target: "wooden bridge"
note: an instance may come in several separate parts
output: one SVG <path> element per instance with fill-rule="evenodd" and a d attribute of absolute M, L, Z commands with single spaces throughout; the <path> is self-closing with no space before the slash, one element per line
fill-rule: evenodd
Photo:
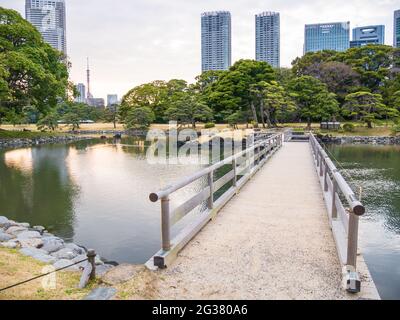
<path fill-rule="evenodd" d="M 150 195 L 151 202 L 161 201 L 162 249 L 146 264 L 151 268 L 157 268 L 163 279 L 161 291 L 166 299 L 379 299 L 379 295 L 357 246 L 359 217 L 366 211 L 333 163 L 312 134 L 308 141 L 303 138 L 297 143 L 290 132 L 271 135 L 264 135 L 246 150 L 202 170 L 165 189 Z M 172 193 L 205 176 L 209 177 L 206 187 L 183 204 L 171 210 L 170 201 Z M 171 240 L 171 226 L 206 201 L 208 208 L 199 214 Z M 218 180 L 214 178 L 216 170 L 231 164 L 231 170 Z M 213 201 L 217 191 L 224 191 L 222 196 Z"/>

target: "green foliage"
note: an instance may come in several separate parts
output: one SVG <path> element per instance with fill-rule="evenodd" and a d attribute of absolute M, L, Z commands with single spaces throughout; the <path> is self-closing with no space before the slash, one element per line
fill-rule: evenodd
<path fill-rule="evenodd" d="M 143 130 L 149 128 L 152 122 L 154 121 L 155 117 L 154 113 L 151 109 L 150 107 L 137 107 L 131 109 L 127 111 L 126 117 L 124 119 L 124 124 L 127 129 L 138 129 Z"/>
<path fill-rule="evenodd" d="M 306 120 L 310 128 L 312 120 L 322 120 L 326 121 L 336 117 L 339 112 L 339 106 L 335 96 L 335 94 L 328 92 L 326 85 L 314 77 L 308 76 L 302 76 L 292 80 L 289 85 L 290 94 L 297 104 L 298 108 L 297 112 L 300 118 Z"/>
<path fill-rule="evenodd" d="M 353 132 L 355 131 L 355 127 L 354 124 L 350 123 L 345 123 L 343 126 L 343 130 L 346 132 Z"/>
<path fill-rule="evenodd" d="M 209 122 L 210 123 L 206 123 L 204 127 L 206 129 L 214 128 L 216 126 L 215 123 Z"/>
<path fill-rule="evenodd" d="M 60 117 L 57 111 L 53 110 L 41 118 L 37 123 L 37 128 L 41 131 L 45 131 L 48 129 L 52 131 L 55 131 L 58 127 L 58 122 L 60 119 Z"/>
<path fill-rule="evenodd" d="M 392 132 L 397 135 L 398 134 L 400 133 L 400 125 L 396 125 L 392 128 Z"/>
<path fill-rule="evenodd" d="M 188 91 L 180 94 L 177 98 L 165 112 L 165 116 L 166 120 L 172 120 L 177 121 L 179 126 L 190 125 L 195 128 L 197 121 L 207 121 L 213 119 L 213 113 L 211 109 L 204 103 L 200 99 L 199 95 L 192 91 Z"/>
<path fill-rule="evenodd" d="M 214 116 L 217 121 L 223 122 L 227 116 L 240 111 L 243 115 L 247 115 L 249 109 L 254 101 L 254 96 L 251 90 L 252 86 L 262 81 L 269 82 L 275 79 L 275 75 L 274 71 L 270 65 L 264 62 L 251 60 L 239 60 L 227 71 L 220 74 L 219 78 L 213 83 L 212 83 L 208 93 L 204 98 L 205 103 L 212 108 L 214 112 Z M 258 120 L 254 118 L 254 112 L 252 113 L 253 120 Z"/>
<path fill-rule="evenodd" d="M 66 98 L 66 90 L 68 83 L 68 74 L 67 67 L 64 56 L 43 41 L 41 36 L 37 29 L 19 15 L 16 11 L 7 9 L 0 7 L 0 114 L 0 118 L 11 112 L 20 115 L 23 111 L 23 107 L 29 105 L 35 107 L 39 113 L 46 113 L 51 109 L 55 107 L 60 99 Z"/>
<path fill-rule="evenodd" d="M 398 116 L 398 111 L 394 109 L 387 107 L 383 102 L 382 96 L 379 94 L 374 94 L 369 92 L 363 91 L 359 91 L 346 96 L 346 102 L 344 106 L 343 113 L 347 116 L 352 118 L 357 121 L 359 120 L 367 123 L 368 127 L 372 129 L 372 123 L 377 119 L 387 116 L 393 117 Z"/>

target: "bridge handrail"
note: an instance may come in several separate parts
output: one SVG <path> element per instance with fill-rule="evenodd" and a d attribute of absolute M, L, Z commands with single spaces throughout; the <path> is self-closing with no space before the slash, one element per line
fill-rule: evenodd
<path fill-rule="evenodd" d="M 153 258 L 154 265 L 163 268 L 167 266 L 190 239 L 194 237 L 208 221 L 212 219 L 216 214 L 238 191 L 264 164 L 282 145 L 283 141 L 283 134 L 266 135 L 260 132 L 255 140 L 261 139 L 248 148 L 214 164 L 195 173 L 163 189 L 149 195 L 150 201 L 155 202 L 161 199 L 161 226 L 162 248 Z M 170 195 L 204 176 L 208 176 L 208 185 L 188 200 L 171 210 L 170 205 Z M 171 226 L 179 221 L 195 208 L 207 199 L 207 211 L 200 214 L 192 223 L 187 226 L 172 240 L 170 239 L 171 231 Z M 214 175 L 215 171 L 227 164 L 232 164 L 232 170 L 214 182 Z M 214 193 L 231 181 L 233 185 L 220 196 L 218 200 L 214 201 Z M 249 160 L 240 158 L 250 154 L 254 151 L 254 156 Z M 242 176 L 240 180 L 236 178 Z"/>
<path fill-rule="evenodd" d="M 316 167 L 319 174 L 319 178 L 323 189 L 325 201 L 327 205 L 329 221 L 332 229 L 341 263 L 349 273 L 354 272 L 357 276 L 348 281 L 348 291 L 353 292 L 360 292 L 360 282 L 359 277 L 356 271 L 358 243 L 358 233 L 359 217 L 365 214 L 365 207 L 357 198 L 353 191 L 314 135 L 310 132 L 310 141 Z M 347 211 L 339 195 L 341 193 L 344 197 L 349 207 Z"/>

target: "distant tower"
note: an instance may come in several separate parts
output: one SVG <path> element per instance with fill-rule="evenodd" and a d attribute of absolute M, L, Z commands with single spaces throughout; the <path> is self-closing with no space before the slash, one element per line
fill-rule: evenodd
<path fill-rule="evenodd" d="M 269 63 L 272 67 L 279 68 L 280 64 L 280 14 L 276 12 L 264 12 L 256 15 L 256 61 L 263 61 Z"/>
<path fill-rule="evenodd" d="M 201 33 L 202 55 L 202 72 L 213 70 L 227 70 L 231 65 L 231 16 L 229 12 L 225 11 L 217 11 L 213 12 L 206 12 L 201 15 Z"/>
<path fill-rule="evenodd" d="M 25 8 L 26 20 L 33 24 L 42 35 L 43 39 L 54 48 L 67 55 L 66 26 L 66 11 L 65 0 L 53 0 L 49 1 L 37 0 L 25 0 Z"/>
<path fill-rule="evenodd" d="M 89 62 L 89 58 L 87 58 L 87 99 L 89 99 L 93 98 L 93 96 L 90 91 L 90 73 Z"/>

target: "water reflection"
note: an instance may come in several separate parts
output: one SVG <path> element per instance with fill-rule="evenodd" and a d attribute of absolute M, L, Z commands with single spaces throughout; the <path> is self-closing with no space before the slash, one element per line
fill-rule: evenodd
<path fill-rule="evenodd" d="M 14 220 L 28 222 L 34 225 L 44 225 L 52 232 L 64 238 L 86 246 L 95 248 L 103 256 L 111 260 L 140 263 L 145 261 L 160 248 L 160 212 L 159 203 L 151 203 L 148 199 L 148 194 L 199 169 L 200 165 L 149 165 L 145 160 L 147 144 L 141 139 L 124 139 L 120 141 L 104 140 L 81 141 L 68 145 L 38 146 L 30 148 L 14 150 L 0 150 L 0 215 L 5 215 Z M 178 205 L 203 186 L 205 181 L 200 180 L 176 193 L 172 200 L 172 206 Z M 181 226 L 177 225 L 174 229 L 176 233 Z"/>
<path fill-rule="evenodd" d="M 360 226 L 360 243 L 368 265 L 382 297 L 388 299 L 400 299 L 400 146 L 376 146 L 332 146 L 328 148 L 343 166 L 342 172 L 355 190 L 362 188 L 363 201 L 367 209 L 367 213 L 362 219 Z"/>

